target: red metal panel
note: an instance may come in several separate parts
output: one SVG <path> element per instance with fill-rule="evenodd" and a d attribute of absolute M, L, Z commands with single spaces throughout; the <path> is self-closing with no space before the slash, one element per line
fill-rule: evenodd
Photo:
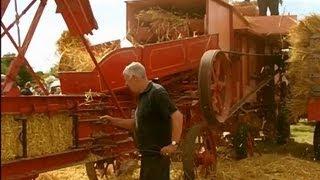
<path fill-rule="evenodd" d="M 147 45 L 143 50 L 143 59 L 147 71 L 148 77 L 153 78 L 158 77 L 162 77 L 165 75 L 173 74 L 180 71 L 187 64 L 188 64 L 185 50 L 184 45 L 182 40 L 178 41 L 174 41 L 163 43 L 151 45 Z"/>
<path fill-rule="evenodd" d="M 312 97 L 311 99 L 310 97 L 307 108 L 308 120 L 313 121 L 320 121 L 320 97 Z"/>
<path fill-rule="evenodd" d="M 208 19 L 208 34 L 219 34 L 219 45 L 222 50 L 230 50 L 231 45 L 230 43 L 232 39 L 230 35 L 231 35 L 231 25 L 233 24 L 231 19 L 229 18 L 232 18 L 232 9 L 227 5 L 219 0 L 210 0 L 208 3 L 207 17 Z"/>
<path fill-rule="evenodd" d="M 71 33 L 79 35 L 88 34 L 88 33 L 92 34 L 91 30 L 99 28 L 98 27 L 95 18 L 94 18 L 90 4 L 88 0 L 55 0 L 57 5 L 57 12 L 62 14 L 63 17 Z"/>
<path fill-rule="evenodd" d="M 6 10 L 10 2 L 10 0 L 1 0 L 1 19 Z"/>
<path fill-rule="evenodd" d="M 211 36 L 203 36 L 199 37 L 173 41 L 163 43 L 148 45 L 143 49 L 143 61 L 145 65 L 149 79 L 150 78 L 162 77 L 167 76 L 190 69 L 198 65 L 202 56 L 205 51 L 211 48 L 218 48 L 218 35 L 213 35 Z"/>
<path fill-rule="evenodd" d="M 83 94 L 91 89 L 92 92 L 100 92 L 101 88 L 99 84 L 99 77 L 97 73 L 98 72 L 61 72 L 63 73 L 59 73 L 59 77 L 61 86 L 61 90 L 63 94 Z"/>
<path fill-rule="evenodd" d="M 208 36 L 203 36 L 169 42 L 148 45 L 144 47 L 134 48 L 124 48 L 116 50 L 105 57 L 99 64 L 103 74 L 108 80 L 108 82 L 113 90 L 118 90 L 126 88 L 122 73 L 125 66 L 134 61 L 141 61 L 141 63 L 145 65 L 148 77 L 151 78 L 168 76 L 169 75 L 196 67 L 199 63 L 202 56 L 205 50 L 218 48 L 218 35 L 212 35 Z M 93 72 L 79 73 L 60 73 L 60 77 L 62 92 L 68 94 L 77 94 L 86 92 L 90 89 L 93 91 L 107 91 L 97 74 L 98 74 L 96 68 Z"/>
<path fill-rule="evenodd" d="M 185 41 L 187 52 L 187 56 L 188 62 L 190 62 L 195 65 L 198 66 L 200 61 L 199 60 L 202 56 L 205 51 L 211 49 L 219 49 L 218 43 L 218 35 L 210 35 L 208 39 L 208 36 L 203 36 L 198 38 L 191 41 Z"/>
<path fill-rule="evenodd" d="M 290 28 L 295 25 L 297 24 L 297 16 L 284 16 L 280 15 L 282 16 L 263 16 L 247 17 L 247 18 L 251 25 L 253 31 L 259 34 L 271 35 L 272 34 L 286 34 L 288 33 Z"/>
<path fill-rule="evenodd" d="M 76 107 L 77 104 L 85 101 L 85 97 L 83 96 L 74 96 L 58 95 L 56 96 L 30 96 L 10 97 L 2 96 L 1 99 L 1 113 L 11 113 L 18 114 L 23 113 L 42 112 L 45 110 L 48 112 L 52 111 L 56 111 L 69 110 Z M 100 99 L 104 98 L 105 97 L 100 97 Z"/>
<path fill-rule="evenodd" d="M 114 51 L 105 57 L 99 64 L 100 67 L 104 76 L 108 79 L 108 82 L 112 90 L 113 89 L 114 90 L 126 88 L 125 83 L 123 76 L 123 71 L 126 66 L 132 62 L 136 61 L 139 62 L 141 61 L 142 48 L 123 48 Z M 103 86 L 103 82 L 100 82 L 102 92 L 103 91 L 107 91 L 107 88 Z"/>
<path fill-rule="evenodd" d="M 46 172 L 46 171 L 60 168 L 65 167 L 74 163 L 79 162 L 83 160 L 88 156 L 89 150 L 83 149 L 76 149 L 78 150 L 73 150 L 47 156 L 43 156 L 38 158 L 29 158 L 21 159 L 13 161 L 6 163 L 1 163 L 1 179 L 9 180 L 12 179 L 19 179 L 24 177 L 28 177 L 36 175 L 42 172 Z"/>

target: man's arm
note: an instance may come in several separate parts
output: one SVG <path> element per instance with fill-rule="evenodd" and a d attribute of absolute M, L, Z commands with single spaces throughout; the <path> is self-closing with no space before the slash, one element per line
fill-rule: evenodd
<path fill-rule="evenodd" d="M 134 119 L 127 119 L 112 117 L 108 115 L 104 115 L 106 116 L 101 116 L 100 119 L 105 120 L 109 122 L 113 125 L 116 126 L 130 130 L 133 130 L 134 126 Z"/>
<path fill-rule="evenodd" d="M 180 140 L 182 131 L 183 121 L 183 117 L 182 113 L 178 110 L 176 111 L 171 115 L 172 127 L 172 141 L 174 141 L 178 143 Z"/>

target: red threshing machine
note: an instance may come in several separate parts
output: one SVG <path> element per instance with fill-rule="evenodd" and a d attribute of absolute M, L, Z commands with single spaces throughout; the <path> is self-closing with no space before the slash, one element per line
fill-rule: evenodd
<path fill-rule="evenodd" d="M 11 63 L 4 83 L 1 107 L 1 123 L 5 115 L 11 116 L 13 121 L 19 124 L 19 134 L 16 140 L 22 148 L 9 160 L 1 163 L 1 178 L 6 179 L 33 179 L 40 173 L 80 163 L 86 163 L 87 172 L 91 179 L 96 179 L 95 168 L 104 168 L 106 163 L 113 163 L 121 158 L 135 156 L 136 150 L 129 132 L 103 123 L 97 117 L 105 113 L 114 116 L 129 117 L 135 106 L 134 99 L 126 87 L 122 75 L 123 68 L 132 61 L 140 61 L 146 68 L 148 77 L 164 86 L 184 116 L 184 127 L 182 145 L 182 156 L 185 172 L 194 175 L 194 169 L 201 165 L 208 168 L 216 164 L 216 146 L 223 144 L 222 136 L 223 132 L 230 132 L 238 155 L 242 157 L 253 154 L 253 140 L 262 129 L 266 138 L 274 138 L 279 134 L 276 130 L 276 114 L 278 106 L 278 91 L 274 81 L 274 76 L 280 73 L 284 63 L 280 51 L 288 45 L 280 43 L 281 37 L 286 35 L 290 27 L 295 24 L 296 16 L 284 16 L 244 17 L 232 6 L 220 0 L 127 0 L 127 31 L 135 24 L 134 14 L 139 10 L 155 6 L 166 8 L 173 6 L 183 10 L 197 9 L 203 12 L 203 18 L 195 20 L 193 25 L 200 33 L 197 37 L 193 37 L 135 47 L 117 49 L 106 56 L 98 63 L 90 47 L 85 39 L 85 34 L 91 33 L 97 26 L 88 0 L 56 0 L 57 12 L 62 14 L 70 32 L 80 36 L 95 66 L 92 72 L 60 72 L 59 77 L 61 84 L 62 95 L 49 96 L 47 90 L 28 63 L 25 55 L 47 2 L 46 0 L 33 0 L 16 18 L 17 22 L 33 5 L 38 4 L 38 8 L 33 19 L 22 46 L 18 46 L 9 32 L 15 22 L 6 27 L 1 21 L 2 36 L 7 35 L 19 53 Z M 30 117 L 36 114 L 41 114 L 50 120 L 58 113 L 67 113 L 71 124 L 70 135 L 72 139 L 71 145 L 61 151 L 57 151 L 34 156 L 29 152 L 31 148 L 29 129 Z M 29 72 L 47 95 L 41 96 L 24 96 L 11 93 L 15 83 L 16 76 L 21 66 L 26 66 Z M 3 16 L 10 0 L 1 0 L 1 17 Z M 310 116 L 318 112 L 313 108 L 320 106 L 316 104 L 310 107 Z M 264 120 L 264 129 L 258 124 Z M 278 71 L 274 69 L 275 65 L 279 66 Z M 319 114 L 314 119 L 319 120 Z M 144 34 L 138 34 L 141 38 Z"/>

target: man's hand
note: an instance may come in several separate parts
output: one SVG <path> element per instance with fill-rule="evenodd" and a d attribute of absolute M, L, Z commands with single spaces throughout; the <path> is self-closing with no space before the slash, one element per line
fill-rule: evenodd
<path fill-rule="evenodd" d="M 108 115 L 103 115 L 105 116 L 100 116 L 99 119 L 107 122 L 108 123 L 112 123 L 110 124 L 114 123 L 112 122 L 114 118 Z"/>
<path fill-rule="evenodd" d="M 167 156 L 169 156 L 174 153 L 177 149 L 177 145 L 173 145 L 171 144 L 167 146 L 166 146 L 161 149 L 161 154 Z"/>

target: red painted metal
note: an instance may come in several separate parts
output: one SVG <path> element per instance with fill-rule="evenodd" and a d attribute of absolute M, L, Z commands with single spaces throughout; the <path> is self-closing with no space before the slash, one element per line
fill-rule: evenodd
<path fill-rule="evenodd" d="M 19 71 L 21 66 L 22 66 L 24 63 L 27 69 L 27 70 L 39 85 L 43 92 L 47 95 L 49 94 L 47 90 L 43 84 L 39 79 L 39 78 L 35 72 L 34 73 L 33 69 L 28 62 L 29 61 L 25 58 L 20 49 L 9 32 L 7 31 L 6 32 L 6 33 L 12 43 L 18 52 L 18 55 L 13 61 L 10 65 L 6 80 L 4 84 L 4 86 L 3 93 L 5 94 L 8 92 L 10 92 L 14 85 L 15 79 L 15 77 Z M 5 30 L 7 30 L 6 27 L 1 22 L 1 27 Z"/>
<path fill-rule="evenodd" d="M 289 29 L 297 23 L 297 16 L 254 16 L 250 17 L 247 17 L 248 20 L 251 24 L 251 29 L 255 32 L 259 34 L 266 35 L 272 35 L 277 34 L 275 35 L 283 34 L 287 34 Z"/>
<path fill-rule="evenodd" d="M 11 180 L 16 179 L 20 179 L 26 177 L 34 176 L 37 175 L 42 172 L 45 172 L 50 169 L 56 169 L 64 167 L 71 165 L 75 162 L 84 161 L 87 156 L 90 150 L 86 149 L 77 149 L 75 150 L 66 151 L 62 153 L 48 155 L 35 158 L 26 158 L 13 161 L 5 163 L 1 163 L 1 179 Z"/>
<path fill-rule="evenodd" d="M 122 117 L 126 117 L 126 115 L 120 106 L 117 98 L 115 94 L 110 87 L 106 77 L 103 74 L 93 53 L 87 41 L 84 36 L 84 35 L 87 31 L 82 28 L 86 28 L 88 27 L 83 27 L 83 24 L 90 25 L 93 27 L 90 27 L 89 26 L 90 32 L 94 26 L 95 27 L 92 23 L 92 22 L 96 23 L 92 14 L 92 11 L 90 5 L 88 1 L 73 1 L 78 3 L 77 4 L 67 4 L 72 1 L 68 1 L 62 0 L 63 1 L 56 0 L 57 4 L 59 5 L 59 3 L 63 2 L 66 7 L 65 7 L 60 11 L 63 13 L 68 13 L 70 14 L 66 17 L 72 18 L 67 20 L 66 19 L 66 23 L 74 23 L 75 27 L 72 27 L 71 32 L 71 33 L 76 33 L 76 35 L 79 35 L 82 42 L 85 46 L 86 49 L 89 54 L 92 61 L 94 63 L 97 70 L 103 83 L 107 88 L 108 89 L 108 93 L 110 93 L 113 101 L 120 112 Z M 79 10 L 78 8 L 80 8 L 82 15 L 85 20 L 85 23 L 80 21 L 80 19 L 81 15 L 77 14 Z M 72 30 L 75 30 L 75 32 L 72 32 Z M 79 7 L 76 6 L 78 5 Z"/>
<path fill-rule="evenodd" d="M 28 62 L 24 57 L 36 29 L 36 28 L 47 2 L 47 0 L 41 0 L 41 1 L 33 19 L 24 41 L 22 47 L 18 47 L 14 40 L 2 22 L 1 23 L 1 27 L 2 27 L 16 49 L 17 49 L 18 53 L 17 57 L 16 57 L 10 65 L 8 70 L 7 77 L 4 83 L 3 93 L 9 92 L 15 82 L 15 78 L 20 69 L 20 68 L 24 63 L 27 67 L 27 69 L 31 74 L 32 76 L 40 86 L 41 89 L 47 94 L 48 94 L 48 92 L 43 84 L 39 79 Z"/>
<path fill-rule="evenodd" d="M 10 2 L 10 0 L 1 0 L 1 19 L 6 10 Z"/>
<path fill-rule="evenodd" d="M 93 15 L 89 1 L 90 0 L 75 0 L 71 1 L 67 0 L 55 0 L 55 1 L 57 5 L 57 12 L 62 14 L 63 17 L 71 33 L 76 35 L 91 34 L 93 29 L 97 29 L 98 27 L 95 19 Z M 78 18 L 73 18 L 73 17 L 77 17 Z"/>
<path fill-rule="evenodd" d="M 307 111 L 308 120 L 313 121 L 320 121 L 320 97 L 311 97 L 308 102 Z"/>
<path fill-rule="evenodd" d="M 122 73 L 125 66 L 134 61 L 140 61 L 146 68 L 147 74 L 149 78 L 160 78 L 184 71 L 193 69 L 197 67 L 200 61 L 201 56 L 206 50 L 218 48 L 218 35 L 206 35 L 208 36 L 203 36 L 181 40 L 166 42 L 157 44 L 147 45 L 143 47 L 131 48 L 125 48 L 119 49 L 111 53 L 102 60 L 99 64 L 100 69 L 103 69 L 102 73 L 104 77 L 108 77 L 108 82 L 112 90 L 120 90 L 126 88 Z M 91 72 L 79 73 L 61 73 L 59 74 L 62 92 L 66 94 L 70 94 L 78 92 L 86 92 L 90 89 L 93 89 L 98 92 L 102 92 L 106 91 L 106 87 L 101 82 L 101 76 L 98 76 L 97 68 Z M 81 83 L 86 79 L 92 79 L 87 84 Z M 100 83 L 93 84 L 97 82 Z"/>

